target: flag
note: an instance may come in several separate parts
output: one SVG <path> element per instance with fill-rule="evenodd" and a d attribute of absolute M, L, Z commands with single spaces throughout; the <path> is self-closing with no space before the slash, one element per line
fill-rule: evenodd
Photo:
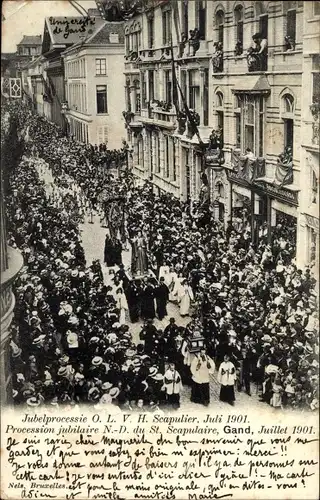
<path fill-rule="evenodd" d="M 186 100 L 179 83 L 177 79 L 177 86 L 179 90 L 187 117 L 192 130 L 193 134 L 197 136 L 199 143 L 203 148 L 204 144 L 201 138 L 198 128 L 196 124 L 193 116 L 187 104 Z"/>
<path fill-rule="evenodd" d="M 177 115 L 178 115 L 180 111 L 178 93 L 177 82 L 177 78 L 176 74 L 174 57 L 173 53 L 173 49 L 172 36 L 171 38 L 171 47 L 172 67 L 172 100 L 176 110 Z"/>
<path fill-rule="evenodd" d="M 285 185 L 292 184 L 293 180 L 293 162 L 291 162 L 287 165 L 283 164 L 279 162 L 276 167 L 275 176 L 276 181 L 279 183 L 278 187 L 280 188 L 284 186 Z"/>

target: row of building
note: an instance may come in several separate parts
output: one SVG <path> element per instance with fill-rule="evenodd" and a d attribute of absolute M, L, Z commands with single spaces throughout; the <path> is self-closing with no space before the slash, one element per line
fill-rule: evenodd
<path fill-rule="evenodd" d="M 319 41 L 320 1 L 258 1 L 163 0 L 155 2 L 144 2 L 123 21 L 110 22 L 104 2 L 97 2 L 97 10 L 89 12 L 87 18 L 46 18 L 39 53 L 21 70 L 25 92 L 31 96 L 38 111 L 80 141 L 93 144 L 105 143 L 109 149 L 120 148 L 125 137 L 132 149 L 131 165 L 136 178 L 151 181 L 158 192 L 168 192 L 183 200 L 199 200 L 203 172 L 209 181 L 210 198 L 216 218 L 226 222 L 239 217 L 250 221 L 254 238 L 258 238 L 262 227 L 266 227 L 270 236 L 273 227 L 280 223 L 296 227 L 297 263 L 302 266 L 316 261 L 318 257 L 319 221 L 318 213 L 319 193 L 319 120 L 320 114 Z M 197 124 L 197 134 L 185 112 L 186 104 Z M 219 151 L 213 138 L 219 136 Z"/>

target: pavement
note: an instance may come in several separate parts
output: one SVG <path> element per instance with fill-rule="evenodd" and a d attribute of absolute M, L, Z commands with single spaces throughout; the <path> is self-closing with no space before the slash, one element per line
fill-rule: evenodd
<path fill-rule="evenodd" d="M 108 231 L 107 228 L 101 226 L 100 217 L 98 214 L 93 216 L 92 223 L 90 216 L 85 217 L 84 223 L 80 224 L 80 229 L 87 265 L 90 266 L 93 260 L 99 259 L 101 263 L 106 286 L 111 284 L 111 278 L 109 274 L 110 269 L 104 265 L 104 245 L 105 237 Z M 245 411 L 255 409 L 262 411 L 269 414 L 273 414 L 277 411 L 268 405 L 259 401 L 257 394 L 256 387 L 252 384 L 251 397 L 243 392 L 236 392 L 236 401 L 233 409 L 227 404 L 219 400 L 220 387 L 217 381 L 217 372 L 211 376 L 210 391 L 210 403 L 206 410 L 222 411 L 226 409 L 230 411 L 237 410 Z M 190 322 L 190 317 L 181 317 L 179 311 L 179 307 L 173 303 L 169 303 L 167 308 L 168 312 L 168 316 L 161 321 L 156 317 L 154 321 L 156 328 L 164 329 L 169 323 L 169 318 L 174 317 L 178 326 L 185 326 Z M 200 409 L 199 405 L 190 402 L 191 388 L 184 386 L 180 398 L 181 408 L 190 411 Z M 47 193 L 52 192 L 52 187 L 54 182 L 49 168 L 41 167 L 38 171 L 40 176 L 45 182 Z M 144 321 L 142 321 L 132 324 L 127 316 L 127 323 L 135 344 L 140 343 L 139 336 Z M 131 247 L 127 251 L 122 251 L 122 258 L 125 268 L 130 269 L 131 257 Z"/>

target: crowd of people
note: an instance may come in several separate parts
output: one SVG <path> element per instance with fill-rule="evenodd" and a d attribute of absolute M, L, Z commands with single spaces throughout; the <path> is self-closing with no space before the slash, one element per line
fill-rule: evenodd
<path fill-rule="evenodd" d="M 157 312 L 159 318 L 166 315 L 150 292 L 149 306 L 145 312 L 146 299 L 140 292 L 151 287 L 150 278 L 128 281 L 123 266 L 119 261 L 113 279 L 115 292 L 104 284 L 100 262 L 86 263 L 75 210 L 67 210 L 48 195 L 39 176 L 37 165 L 46 162 L 56 180 L 66 174 L 72 178 L 90 204 L 97 209 L 101 187 L 114 181 L 97 159 L 98 151 L 62 136 L 58 128 L 20 105 L 19 113 L 22 124 L 28 124 L 25 156 L 11 175 L 9 195 L 6 200 L 9 223 L 9 245 L 18 247 L 23 253 L 25 266 L 15 285 L 17 303 L 12 329 L 11 356 L 13 375 L 14 401 L 32 406 L 91 403 L 155 409 L 164 404 L 179 407 L 179 395 L 183 385 L 192 385 L 192 402 L 208 405 L 210 376 L 217 368 L 221 400 L 234 404 L 234 386 L 250 395 L 259 394 L 261 400 L 273 406 L 316 409 L 318 405 L 318 335 L 316 282 L 310 269 L 299 270 L 287 250 L 291 243 L 283 244 L 286 232 L 277 227 L 278 234 L 271 244 L 262 237 L 257 246 L 230 222 L 226 231 L 207 207 L 182 202 L 167 194 L 155 195 L 150 184 L 135 188 L 130 175 L 122 182 L 125 186 L 128 238 L 141 233 L 148 243 L 148 266 L 165 291 L 165 306 L 169 300 L 179 305 L 181 315 L 190 315 L 190 323 L 184 329 L 172 319 L 164 331 L 156 328 L 152 320 Z M 141 317 L 145 320 L 138 344 L 134 344 L 124 311 L 128 307 L 132 323 Z M 190 348 L 193 337 L 203 339 L 203 346 L 197 353 Z"/>

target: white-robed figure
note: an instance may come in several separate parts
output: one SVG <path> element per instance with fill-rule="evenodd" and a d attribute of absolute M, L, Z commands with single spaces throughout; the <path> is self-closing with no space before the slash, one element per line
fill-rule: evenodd
<path fill-rule="evenodd" d="M 208 406 L 210 402 L 210 375 L 214 373 L 215 369 L 215 363 L 206 353 L 205 347 L 199 352 L 201 353 L 196 354 L 194 358 L 191 363 L 192 384 L 191 401 L 195 403 L 202 404 Z"/>
<path fill-rule="evenodd" d="M 225 354 L 224 359 L 219 368 L 218 375 L 218 381 L 221 385 L 220 394 L 220 401 L 226 402 L 232 405 L 234 404 L 235 398 L 234 386 L 236 379 L 236 370 L 234 364 L 230 360 L 229 354 Z"/>
<path fill-rule="evenodd" d="M 163 266 L 160 266 L 159 273 L 159 282 L 161 277 L 163 277 L 165 283 L 168 288 L 171 282 L 171 277 L 170 270 L 169 266 L 164 264 Z"/>
<path fill-rule="evenodd" d="M 175 408 L 179 408 L 180 404 L 180 394 L 182 387 L 181 377 L 175 367 L 175 363 L 170 363 L 169 366 L 164 375 L 164 383 L 163 388 L 166 392 L 167 398 L 168 403 Z"/>
<path fill-rule="evenodd" d="M 176 287 L 178 276 L 174 269 L 175 268 L 170 268 L 170 271 L 168 279 L 169 283 L 167 286 L 168 286 L 169 290 L 169 300 L 170 302 L 174 302 L 177 300 Z"/>
<path fill-rule="evenodd" d="M 122 288 L 118 288 L 116 293 L 117 303 L 117 307 L 120 311 L 120 315 L 119 320 L 120 325 L 124 325 L 126 322 L 126 312 L 128 309 L 128 305 L 127 300 Z"/>
<path fill-rule="evenodd" d="M 184 279 L 181 283 L 181 287 L 178 291 L 178 297 L 180 305 L 180 315 L 183 316 L 187 316 L 189 313 L 191 302 L 194 298 L 193 292 L 187 281 L 187 280 Z"/>

